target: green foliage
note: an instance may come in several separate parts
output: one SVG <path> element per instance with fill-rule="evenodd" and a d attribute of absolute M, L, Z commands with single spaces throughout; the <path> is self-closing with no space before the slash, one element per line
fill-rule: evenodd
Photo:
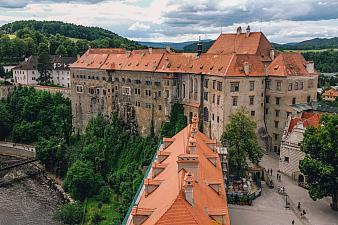
<path fill-rule="evenodd" d="M 338 74 L 337 72 L 336 76 L 332 76 L 328 77 L 321 74 L 319 75 L 318 80 L 318 87 L 327 89 L 331 87 L 332 86 L 334 86 L 338 85 Z"/>
<path fill-rule="evenodd" d="M 329 51 L 313 52 L 306 52 L 302 53 L 305 59 L 309 61 L 313 61 L 315 64 L 316 69 L 321 72 L 329 73 L 333 73 L 338 71 L 338 51 L 332 50 L 327 50 Z"/>
<path fill-rule="evenodd" d="M 64 140 L 55 138 L 56 137 L 53 137 L 49 139 L 43 139 L 37 143 L 35 147 L 36 153 L 36 158 L 42 162 L 45 166 L 47 170 L 51 171 L 55 174 L 62 177 L 66 174 L 68 167 L 67 159 L 66 158 L 67 146 Z"/>
<path fill-rule="evenodd" d="M 224 146 L 228 146 L 229 156 L 229 161 L 230 173 L 240 177 L 244 177 L 248 169 L 248 165 L 246 161 L 248 158 L 253 164 L 258 164 L 263 155 L 263 154 L 258 144 L 255 129 L 257 124 L 249 117 L 248 117 L 246 112 L 243 108 L 230 116 L 230 121 L 227 125 L 223 134 L 221 138 L 221 141 Z"/>
<path fill-rule="evenodd" d="M 69 169 L 65 178 L 64 183 L 65 190 L 70 193 L 73 198 L 83 201 L 85 198 L 90 197 L 96 194 L 101 186 L 103 185 L 103 181 L 101 175 L 95 173 L 91 162 L 82 161 L 78 159 Z"/>
<path fill-rule="evenodd" d="M 183 105 L 176 103 L 172 106 L 170 117 L 168 122 L 164 123 L 161 129 L 161 136 L 167 137 L 171 137 L 173 136 L 185 127 L 187 126 L 187 119 L 184 114 L 184 109 Z"/>
<path fill-rule="evenodd" d="M 92 224 L 98 225 L 102 221 L 105 219 L 102 215 L 98 214 L 100 213 L 96 211 L 93 215 L 91 219 Z"/>
<path fill-rule="evenodd" d="M 316 128 L 312 127 L 308 127 L 305 132 L 303 142 L 301 146 L 306 155 L 304 160 L 300 164 L 300 170 L 306 176 L 306 181 L 309 185 L 309 194 L 314 200 L 324 198 L 322 197 L 331 196 L 333 200 L 332 208 L 338 211 L 338 128 L 338 115 L 332 114 L 330 115 L 321 115 L 321 119 L 323 126 Z"/>
<path fill-rule="evenodd" d="M 8 128 L 12 128 L 10 132 L 0 133 L 0 138 L 7 138 L 19 143 L 33 143 L 39 140 L 39 138 L 47 138 L 56 137 L 68 141 L 72 128 L 72 121 L 70 100 L 63 98 L 61 94 L 52 94 L 42 91 L 37 91 L 33 88 L 21 87 L 15 88 L 15 90 L 2 105 L 0 116 L 0 120 L 9 125 Z"/>
<path fill-rule="evenodd" d="M 0 101 L 0 139 L 5 137 L 9 135 L 12 129 L 11 116 L 8 107 L 5 102 Z"/>
<path fill-rule="evenodd" d="M 51 69 L 52 67 L 52 62 L 49 54 L 49 50 L 47 44 L 43 43 L 40 43 L 38 51 L 39 53 L 38 57 L 38 61 L 37 70 L 39 71 L 40 75 L 37 80 L 38 80 L 39 84 L 45 85 L 50 83 L 51 75 L 50 67 Z"/>
<path fill-rule="evenodd" d="M 103 203 L 110 203 L 111 196 L 111 192 L 109 188 L 110 187 L 104 186 L 102 187 L 101 188 L 99 194 L 97 198 L 97 200 L 98 200 Z"/>
<path fill-rule="evenodd" d="M 131 50 L 140 48 L 142 47 L 135 42 L 127 39 L 107 30 L 95 27 L 88 27 L 65 23 L 52 21 L 19 21 L 3 25 L 0 29 L 0 33 L 4 33 L 0 37 L 0 63 L 5 64 L 11 64 L 20 62 L 26 57 L 38 54 L 38 46 L 43 43 L 49 46 L 48 52 L 52 55 L 58 54 L 64 56 L 69 56 L 74 57 L 78 54 L 82 54 L 90 47 L 98 47 L 127 48 Z M 16 38 L 10 39 L 7 34 L 16 34 Z"/>
<path fill-rule="evenodd" d="M 55 211 L 53 215 L 53 219 L 66 225 L 73 225 L 80 224 L 83 217 L 83 208 L 81 204 L 77 203 L 70 203 L 68 204 L 62 205 L 58 207 Z"/>

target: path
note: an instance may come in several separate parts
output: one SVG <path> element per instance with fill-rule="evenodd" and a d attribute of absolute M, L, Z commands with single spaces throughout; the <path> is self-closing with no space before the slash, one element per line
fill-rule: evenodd
<path fill-rule="evenodd" d="M 281 182 L 277 182 L 276 178 L 276 174 L 278 169 L 278 159 L 272 157 L 268 155 L 264 155 L 264 156 L 260 164 L 267 169 L 272 167 L 273 173 L 274 178 L 275 186 L 284 186 L 289 198 L 294 204 L 295 208 L 298 203 L 298 201 L 301 202 L 301 206 L 306 210 L 306 218 L 311 225 L 338 225 L 338 212 L 334 211 L 330 208 L 331 198 L 325 198 L 320 200 L 314 201 L 310 198 L 307 190 L 303 188 L 298 186 L 296 182 L 286 175 L 282 175 Z M 298 209 L 294 210 L 299 214 Z"/>

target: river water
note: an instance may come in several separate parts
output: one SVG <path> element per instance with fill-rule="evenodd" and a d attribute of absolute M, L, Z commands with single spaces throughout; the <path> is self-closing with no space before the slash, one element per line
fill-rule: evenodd
<path fill-rule="evenodd" d="M 14 181 L 7 178 L 25 174 L 26 169 L 32 169 L 28 166 L 24 166 L 19 169 L 13 169 L 4 174 L 0 174 L 0 181 L 11 180 L 4 185 L 0 185 L 0 225 L 54 225 L 59 224 L 52 220 L 52 215 L 53 211 L 62 201 L 59 195 L 46 184 L 43 179 L 39 178 L 39 176 L 22 176 L 25 177 Z"/>

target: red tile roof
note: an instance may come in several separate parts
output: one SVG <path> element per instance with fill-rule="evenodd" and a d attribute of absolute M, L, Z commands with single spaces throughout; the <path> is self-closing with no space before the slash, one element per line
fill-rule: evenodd
<path fill-rule="evenodd" d="M 318 127 L 320 124 L 320 114 L 316 113 L 304 112 L 301 115 L 301 117 L 296 117 L 291 119 L 288 130 L 289 134 L 299 123 L 302 123 L 304 128 L 309 126 Z"/>
<path fill-rule="evenodd" d="M 334 89 L 329 89 L 331 90 L 327 90 L 321 95 L 323 96 L 334 97 L 338 97 L 338 91 Z"/>
<path fill-rule="evenodd" d="M 307 71 L 306 66 L 307 61 L 304 58 L 301 53 L 291 52 L 282 52 L 275 58 L 269 66 L 268 68 L 268 72 L 269 76 L 302 76 L 313 75 L 317 74 L 315 70 L 312 74 Z"/>
<path fill-rule="evenodd" d="M 211 224 L 215 222 L 211 217 L 211 213 L 217 211 L 225 218 L 226 225 L 230 225 L 230 220 L 227 207 L 225 189 L 220 160 L 217 154 L 216 166 L 208 160 L 208 155 L 214 155 L 214 151 L 208 147 L 206 142 L 210 142 L 209 138 L 201 132 L 197 132 L 195 136 L 196 142 L 196 151 L 194 155 L 188 154 L 187 145 L 191 132 L 192 125 L 189 125 L 173 137 L 174 141 L 165 150 L 160 148 L 160 151 L 170 152 L 170 154 L 162 163 L 166 165 L 163 171 L 153 179 L 162 181 L 159 186 L 147 196 L 143 192 L 136 208 L 147 209 L 153 212 L 141 225 L 166 225 L 179 224 L 177 225 Z M 190 175 L 190 182 L 193 181 L 193 207 L 185 198 L 185 182 L 187 182 L 187 173 L 186 169 L 178 170 L 178 157 L 194 157 L 198 155 L 198 161 L 193 162 L 198 164 L 196 179 L 193 175 Z M 218 193 L 208 185 L 220 185 L 220 190 Z M 185 160 L 183 163 L 187 163 Z"/>
<path fill-rule="evenodd" d="M 258 55 L 265 59 L 271 57 L 269 52 L 272 47 L 268 40 L 262 32 L 251 32 L 248 37 L 246 33 L 236 34 L 221 34 L 210 48 L 207 53 L 218 54 L 230 54 L 234 53 L 241 54 L 253 54 Z"/>

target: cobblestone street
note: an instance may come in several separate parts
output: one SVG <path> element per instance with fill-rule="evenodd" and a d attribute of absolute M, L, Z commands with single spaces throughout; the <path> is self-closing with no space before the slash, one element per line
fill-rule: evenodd
<path fill-rule="evenodd" d="M 306 189 L 300 187 L 290 178 L 284 175 L 282 175 L 281 183 L 276 180 L 276 173 L 278 169 L 278 160 L 268 155 L 264 155 L 261 165 L 267 169 L 273 169 L 273 174 L 275 186 L 275 189 L 269 189 L 263 182 L 262 189 L 262 196 L 255 200 L 252 206 L 245 206 L 229 205 L 229 209 L 231 218 L 232 225 L 244 225 L 248 224 L 253 225 L 285 225 L 292 224 L 292 220 L 294 220 L 296 225 L 338 225 L 338 213 L 330 209 L 330 198 L 327 198 L 315 201 L 310 198 Z M 284 186 L 287 194 L 288 194 L 288 200 L 291 204 L 290 210 L 285 208 L 286 202 L 286 197 L 277 192 L 277 186 Z M 301 202 L 302 209 L 306 210 L 306 217 L 301 219 L 300 214 L 297 208 L 298 201 Z"/>

